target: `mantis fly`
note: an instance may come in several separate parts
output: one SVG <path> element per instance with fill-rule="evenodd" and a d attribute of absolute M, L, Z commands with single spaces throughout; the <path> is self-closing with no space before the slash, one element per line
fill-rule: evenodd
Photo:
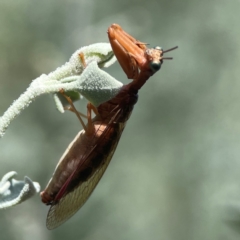
<path fill-rule="evenodd" d="M 164 51 L 159 47 L 151 48 L 147 48 L 146 44 L 135 39 L 127 33 L 117 24 L 112 24 L 108 29 L 108 35 L 110 43 L 119 63 L 129 79 L 133 79 L 129 84 L 123 85 L 118 94 L 108 101 L 103 103 L 96 107 L 89 102 L 87 106 L 87 125 L 82 121 L 81 116 L 76 110 L 70 99 L 65 95 L 71 106 L 70 110 L 76 113 L 84 129 L 80 131 L 71 143 L 61 158 L 56 168 L 54 173 L 45 190 L 41 194 L 42 202 L 51 206 L 47 218 L 47 228 L 50 229 L 56 228 L 77 212 L 86 201 L 100 180 L 106 169 L 115 151 L 120 138 L 125 126 L 138 99 L 138 91 L 152 75 L 159 70 L 164 59 L 173 59 L 171 58 L 164 58 L 163 54 L 169 51 L 176 49 L 176 47 Z M 92 119 L 92 112 L 96 114 Z"/>

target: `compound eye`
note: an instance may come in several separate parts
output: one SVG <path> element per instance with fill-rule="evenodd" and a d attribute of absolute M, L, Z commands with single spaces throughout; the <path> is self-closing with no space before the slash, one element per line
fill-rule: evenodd
<path fill-rule="evenodd" d="M 157 46 L 153 48 L 160 51 L 163 51 L 163 48 L 158 46 Z"/>
<path fill-rule="evenodd" d="M 157 72 L 161 67 L 161 63 L 159 62 L 150 62 L 150 67 L 153 72 Z"/>

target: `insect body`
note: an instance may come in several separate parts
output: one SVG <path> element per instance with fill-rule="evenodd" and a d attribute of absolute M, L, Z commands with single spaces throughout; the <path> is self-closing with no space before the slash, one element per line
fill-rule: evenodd
<path fill-rule="evenodd" d="M 42 200 L 46 205 L 51 205 L 47 219 L 47 228 L 52 229 L 60 225 L 73 215 L 86 201 L 98 183 L 106 169 L 114 153 L 123 130 L 136 102 L 138 98 L 138 91 L 144 84 L 150 76 L 160 69 L 163 59 L 163 53 L 175 49 L 175 48 L 165 51 L 158 47 L 152 49 L 148 49 L 145 44 L 138 41 L 129 35 L 117 24 L 112 24 L 108 30 L 108 36 L 114 52 L 120 64 L 127 76 L 133 80 L 130 84 L 124 85 L 116 96 L 110 100 L 100 105 L 96 108 L 91 104 L 88 104 L 87 125 L 84 124 L 81 117 L 72 105 L 71 110 L 75 112 L 80 120 L 84 129 L 80 131 L 64 153 L 57 166 L 54 173 L 45 190 L 41 194 Z M 91 116 L 92 110 L 96 115 L 93 119 Z"/>

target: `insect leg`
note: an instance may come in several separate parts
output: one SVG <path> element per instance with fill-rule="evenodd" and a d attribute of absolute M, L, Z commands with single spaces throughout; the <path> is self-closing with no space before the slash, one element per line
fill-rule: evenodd
<path fill-rule="evenodd" d="M 83 127 L 83 129 L 87 132 L 88 130 L 86 125 L 83 121 L 80 114 L 76 109 L 70 97 L 65 94 L 63 89 L 62 88 L 59 92 L 63 95 L 70 105 L 70 111 L 74 112 L 78 118 Z"/>
<path fill-rule="evenodd" d="M 71 111 L 71 112 L 75 113 L 75 111 L 70 104 L 69 106 L 65 106 L 64 109 L 65 110 Z M 87 115 L 84 114 L 78 111 L 77 111 L 81 117 L 86 118 L 87 118 Z"/>
<path fill-rule="evenodd" d="M 79 53 L 79 57 L 82 63 L 84 68 L 86 68 L 87 64 L 86 66 L 85 58 L 83 53 Z"/>
<path fill-rule="evenodd" d="M 64 109 L 76 113 L 76 109 L 73 106 L 72 108 L 73 103 L 72 105 L 67 97 L 66 99 L 66 94 L 62 94 L 65 92 L 62 90 L 60 91 L 59 91 L 62 95 L 70 104 L 70 106 L 65 106 Z M 86 64 L 85 60 L 84 53 L 83 54 L 82 52 L 78 54 L 80 60 L 84 68 L 85 69 L 87 65 Z M 77 111 L 79 114 L 81 116 L 85 118 L 86 118 L 88 117 L 84 114 L 78 111 Z"/>
<path fill-rule="evenodd" d="M 89 102 L 87 106 L 88 109 L 93 111 L 95 115 L 99 115 L 97 108 L 95 106 Z"/>
<path fill-rule="evenodd" d="M 94 126 L 92 122 L 92 111 L 93 111 L 95 115 L 99 115 L 97 108 L 89 102 L 87 105 L 87 118 L 88 120 L 87 129 L 86 133 L 90 134 L 90 135 L 94 133 L 95 129 L 94 130 Z"/>

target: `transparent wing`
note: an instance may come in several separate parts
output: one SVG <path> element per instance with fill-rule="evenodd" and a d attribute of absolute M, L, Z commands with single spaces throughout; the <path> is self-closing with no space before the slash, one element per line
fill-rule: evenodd
<path fill-rule="evenodd" d="M 104 173 L 110 161 L 115 150 L 115 149 L 111 152 L 111 156 L 109 155 L 105 162 L 100 166 L 88 180 L 88 181 L 80 183 L 74 190 L 63 197 L 59 200 L 59 202 L 51 206 L 48 213 L 47 220 L 46 224 L 48 229 L 53 229 L 59 226 L 77 212 L 86 201 L 93 191 Z"/>
<path fill-rule="evenodd" d="M 121 131 L 120 131 L 115 143 L 106 159 L 104 160 L 98 168 L 96 168 L 94 173 L 89 178 L 87 181 L 81 182 L 75 187 L 73 191 L 70 192 L 65 195 L 57 202 L 52 204 L 50 208 L 48 213 L 46 225 L 48 229 L 53 229 L 57 227 L 63 223 L 73 215 L 81 208 L 93 191 L 100 180 L 113 156 L 122 132 L 126 124 L 122 124 Z M 107 128 L 103 135 L 107 134 L 108 130 Z M 72 180 L 70 179 L 67 181 L 69 182 Z"/>

